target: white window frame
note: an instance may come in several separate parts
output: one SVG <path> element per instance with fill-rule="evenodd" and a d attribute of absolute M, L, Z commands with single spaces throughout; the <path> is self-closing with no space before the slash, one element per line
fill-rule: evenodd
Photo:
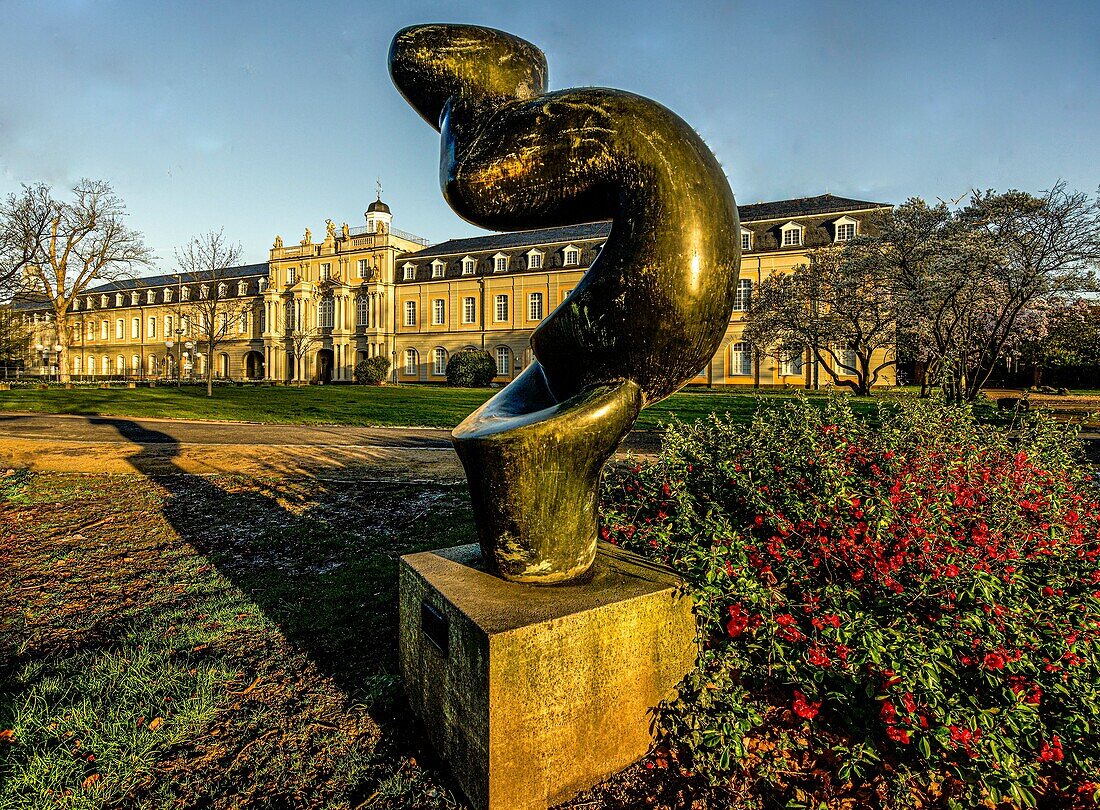
<path fill-rule="evenodd" d="M 493 272 L 495 273 L 506 272 L 509 267 L 509 257 L 505 254 L 499 252 L 493 256 Z"/>
<path fill-rule="evenodd" d="M 155 339 L 157 335 L 157 320 L 156 316 L 149 316 L 147 330 L 147 338 L 151 339 Z"/>
<path fill-rule="evenodd" d="M 368 296 L 364 295 L 359 295 L 356 300 L 356 325 L 359 327 L 365 327 L 369 325 L 370 303 Z"/>
<path fill-rule="evenodd" d="M 404 355 L 404 372 L 405 376 L 418 376 L 418 355 L 415 349 L 410 348 L 405 350 Z"/>
<path fill-rule="evenodd" d="M 781 235 L 780 244 L 780 248 L 797 247 L 803 247 L 803 226 L 795 222 L 791 221 L 781 227 L 780 230 Z M 789 237 L 793 234 L 794 238 Z"/>
<path fill-rule="evenodd" d="M 506 346 L 498 346 L 494 354 L 496 365 L 497 376 L 511 376 L 513 363 L 511 350 Z"/>
<path fill-rule="evenodd" d="M 318 303 L 317 314 L 318 328 L 334 328 L 335 320 L 335 311 L 334 298 L 331 296 L 323 296 Z"/>
<path fill-rule="evenodd" d="M 431 264 L 431 278 L 443 278 L 445 274 L 445 262 L 439 259 L 435 259 Z"/>
<path fill-rule="evenodd" d="M 751 301 L 753 289 L 753 280 L 750 278 L 742 278 L 738 280 L 735 296 L 734 312 L 744 312 L 748 311 Z"/>
<path fill-rule="evenodd" d="M 166 303 L 170 303 L 173 298 L 173 292 L 172 288 L 165 288 L 163 292 L 163 301 Z"/>
<path fill-rule="evenodd" d="M 535 249 L 533 249 L 527 252 L 528 260 L 528 270 L 535 270 L 542 269 L 544 265 L 544 255 L 542 251 Z"/>
<path fill-rule="evenodd" d="M 528 321 L 541 321 L 544 315 L 544 297 L 542 292 L 537 291 L 528 293 Z"/>
<path fill-rule="evenodd" d="M 125 332 L 125 323 L 124 319 L 120 318 L 116 319 L 115 328 L 115 337 L 116 341 L 124 340 Z"/>
<path fill-rule="evenodd" d="M 228 285 L 224 282 L 220 282 L 217 286 L 217 294 L 219 299 L 223 299 L 228 297 Z"/>
<path fill-rule="evenodd" d="M 139 292 L 133 291 L 131 294 L 131 306 L 137 306 L 140 300 L 139 296 Z"/>
<path fill-rule="evenodd" d="M 834 221 L 834 242 L 841 243 L 854 239 L 859 233 L 858 227 L 859 221 L 849 216 L 844 216 Z M 842 238 L 842 232 L 846 234 Z"/>
<path fill-rule="evenodd" d="M 802 376 L 804 373 L 804 351 L 803 347 L 785 347 L 781 349 L 782 362 L 780 372 L 782 376 Z"/>
<path fill-rule="evenodd" d="M 417 302 L 412 299 L 408 299 L 404 302 L 403 311 L 403 323 L 405 327 L 416 326 L 417 306 Z"/>
<path fill-rule="evenodd" d="M 416 265 L 412 263 L 405 263 L 403 266 L 403 280 L 408 281 L 415 280 L 416 270 Z"/>
<path fill-rule="evenodd" d="M 444 325 L 446 322 L 446 300 L 442 298 L 435 298 L 432 302 L 432 325 Z"/>
<path fill-rule="evenodd" d="M 468 255 L 462 258 L 461 263 L 461 275 L 474 275 L 476 272 L 476 259 Z"/>
<path fill-rule="evenodd" d="M 369 268 L 368 259 L 362 258 L 357 260 L 357 277 L 360 279 L 367 279 L 369 276 Z"/>
<path fill-rule="evenodd" d="M 286 283 L 288 287 L 293 286 L 297 283 L 297 268 L 293 266 L 286 268 L 286 276 L 287 280 Z"/>
<path fill-rule="evenodd" d="M 752 374 L 752 368 L 753 360 L 751 344 L 744 341 L 739 341 L 731 344 L 730 355 L 730 376 L 748 376 Z"/>
<path fill-rule="evenodd" d="M 440 347 L 435 347 L 432 353 L 432 372 L 434 376 L 446 376 L 447 356 L 446 348 Z"/>
<path fill-rule="evenodd" d="M 248 291 L 248 284 L 247 280 L 240 280 L 238 283 L 238 287 L 237 294 L 240 296 L 246 295 Z"/>
<path fill-rule="evenodd" d="M 741 227 L 741 250 L 744 252 L 751 252 L 753 248 L 753 232 L 749 229 Z"/>
<path fill-rule="evenodd" d="M 581 252 L 577 246 L 570 244 L 562 249 L 563 261 L 563 266 L 580 266 Z"/>
<path fill-rule="evenodd" d="M 319 278 L 320 281 L 327 281 L 332 278 L 331 263 L 320 263 Z"/>
<path fill-rule="evenodd" d="M 123 297 L 122 293 L 116 293 L 115 298 L 115 307 L 122 306 L 123 302 Z"/>
<path fill-rule="evenodd" d="M 509 297 L 507 294 L 497 294 L 494 299 L 494 323 L 503 323 L 508 322 L 510 306 Z"/>
<path fill-rule="evenodd" d="M 476 322 L 476 318 L 477 306 L 476 297 L 472 296 L 468 296 L 463 298 L 463 309 L 462 324 L 472 324 Z"/>
<path fill-rule="evenodd" d="M 134 340 L 140 339 L 141 335 L 141 321 L 140 317 L 134 317 L 131 321 L 131 339 Z"/>

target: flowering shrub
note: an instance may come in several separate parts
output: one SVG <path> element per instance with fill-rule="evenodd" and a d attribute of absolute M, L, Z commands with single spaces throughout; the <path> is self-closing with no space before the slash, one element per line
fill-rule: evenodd
<path fill-rule="evenodd" d="M 983 804 L 1092 806 L 1100 780 L 1100 496 L 1079 459 L 1074 432 L 1041 414 L 1030 414 L 1016 435 L 977 423 L 969 409 L 912 399 L 881 406 L 876 425 L 860 418 L 837 396 L 821 409 L 804 400 L 761 406 L 750 426 L 719 419 L 669 427 L 659 459 L 610 472 L 604 487 L 604 539 L 667 562 L 684 577 L 695 599 L 702 649 L 699 664 L 660 718 L 663 747 L 657 761 L 740 793 L 741 802 L 820 802 L 836 796 L 891 806 L 930 804 L 966 808 Z"/>

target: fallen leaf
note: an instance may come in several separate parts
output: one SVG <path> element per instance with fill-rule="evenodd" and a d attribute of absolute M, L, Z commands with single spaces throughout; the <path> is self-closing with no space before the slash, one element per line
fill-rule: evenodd
<path fill-rule="evenodd" d="M 154 731 L 162 725 L 164 721 L 162 717 L 158 716 L 148 723 L 148 731 Z"/>
<path fill-rule="evenodd" d="M 95 785 L 100 779 L 100 775 L 98 773 L 94 773 L 86 778 L 82 783 L 82 788 L 89 789 Z"/>
<path fill-rule="evenodd" d="M 7 742 L 12 742 L 14 738 L 14 729 L 6 729 L 1 731 L 0 732 L 0 741 Z"/>

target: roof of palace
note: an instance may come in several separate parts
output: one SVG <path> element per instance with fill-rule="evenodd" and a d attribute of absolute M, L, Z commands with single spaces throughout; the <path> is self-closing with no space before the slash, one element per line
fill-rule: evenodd
<path fill-rule="evenodd" d="M 195 283 L 210 279 L 209 274 L 170 273 L 158 275 L 122 279 L 114 281 L 85 290 L 81 295 L 92 294 L 103 294 L 112 292 L 153 287 L 174 286 L 181 283 Z M 267 262 L 227 268 L 219 271 L 217 280 L 221 281 L 246 277 L 267 275 L 270 269 Z"/>
<path fill-rule="evenodd" d="M 579 225 L 485 235 L 447 240 L 411 254 L 417 261 L 432 257 L 477 252 L 494 249 L 509 249 L 546 244 L 566 244 L 578 241 L 607 238 L 612 227 L 609 220 Z M 889 203 L 874 202 L 825 194 L 820 196 L 742 205 L 737 206 L 741 222 L 750 222 L 823 215 L 834 213 L 892 207 Z"/>

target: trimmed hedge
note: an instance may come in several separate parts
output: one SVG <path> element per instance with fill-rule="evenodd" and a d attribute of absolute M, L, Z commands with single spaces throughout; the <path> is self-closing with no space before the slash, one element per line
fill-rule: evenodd
<path fill-rule="evenodd" d="M 465 349 L 452 355 L 448 361 L 446 369 L 447 385 L 461 387 L 486 387 L 491 384 L 497 373 L 496 364 L 491 355 L 486 351 L 481 350 Z"/>

